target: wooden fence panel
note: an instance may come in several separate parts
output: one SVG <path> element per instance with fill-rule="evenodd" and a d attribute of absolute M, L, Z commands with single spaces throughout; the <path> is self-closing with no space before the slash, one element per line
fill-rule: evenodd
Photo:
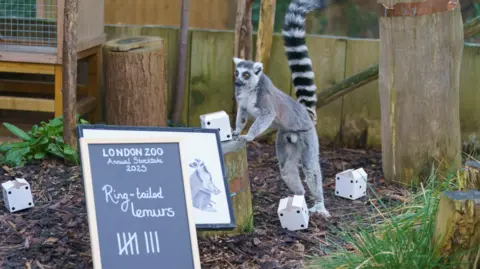
<path fill-rule="evenodd" d="M 315 82 L 319 92 L 344 79 L 345 71 L 346 47 L 347 43 L 346 39 L 338 38 L 329 38 L 307 37 L 307 45 L 309 49 L 309 55 L 312 61 L 313 69 L 315 73 Z M 335 141 L 340 131 L 341 124 L 342 106 L 343 100 L 340 98 L 326 106 L 317 110 L 317 131 L 319 138 L 322 143 L 328 144 Z M 294 89 L 292 85 L 292 96 L 296 99 Z"/>
<path fill-rule="evenodd" d="M 224 109 L 231 117 L 234 129 L 233 114 L 233 100 L 234 88 L 232 82 L 233 32 L 191 30 L 189 34 L 189 50 L 183 121 L 190 126 L 199 126 L 199 115 Z M 380 117 L 380 104 L 378 94 L 378 81 L 373 81 L 368 84 L 352 92 L 323 108 L 318 110 L 318 132 L 322 143 L 327 144 L 342 136 L 341 146 L 381 148 Z M 315 80 L 319 90 L 325 89 L 344 78 L 354 74 L 373 64 L 378 63 L 379 40 L 347 39 L 332 37 L 307 36 L 307 43 L 316 76 Z M 469 135 L 480 136 L 480 118 L 476 117 L 480 112 L 480 86 L 480 45 L 467 45 L 464 50 L 461 72 L 460 99 L 460 110 L 462 138 L 467 139 Z M 175 81 L 178 29 L 154 26 L 130 26 L 106 26 L 105 31 L 109 39 L 126 36 L 143 35 L 161 36 L 165 39 L 167 47 L 167 79 L 169 100 L 168 111 L 171 112 Z M 281 36 L 275 33 L 273 40 L 269 69 L 266 73 L 277 87 L 294 97 L 295 96 Z M 253 47 L 256 43 L 256 34 L 254 34 Z"/>
<path fill-rule="evenodd" d="M 272 81 L 275 86 L 287 94 L 291 94 L 292 87 L 291 80 L 291 74 L 283 45 L 283 41 L 281 35 L 275 33 L 272 40 L 272 44 L 268 67 L 266 74 Z"/>
<path fill-rule="evenodd" d="M 234 90 L 232 78 L 233 74 L 232 64 L 233 62 L 233 55 L 234 33 L 223 31 L 203 31 L 197 30 L 192 33 L 192 40 L 190 68 L 190 85 L 189 108 L 189 116 L 188 125 L 192 127 L 200 126 L 200 115 L 216 111 L 225 110 L 229 115 L 232 120 L 232 113 Z"/>
<path fill-rule="evenodd" d="M 354 148 L 358 147 L 362 148 L 367 147 L 381 147 L 380 124 L 380 119 L 381 115 L 378 88 L 378 79 L 359 88 L 344 96 L 343 110 L 342 145 Z M 348 39 L 347 43 L 346 64 L 346 77 L 353 75 L 374 64 L 377 64 L 379 60 L 379 41 L 368 39 Z"/>
<path fill-rule="evenodd" d="M 460 80 L 460 119 L 462 139 L 467 139 L 471 135 L 475 135 L 479 140 L 480 136 L 480 112 L 480 44 L 472 45 L 474 44 L 464 46 L 462 61 Z"/>
<path fill-rule="evenodd" d="M 105 24 L 120 24 L 143 25 L 172 26 L 180 26 L 181 0 L 104 0 L 105 11 L 104 18 Z M 214 29 L 222 30 L 233 29 L 236 11 L 236 0 L 191 0 L 189 11 L 189 27 L 195 28 Z"/>

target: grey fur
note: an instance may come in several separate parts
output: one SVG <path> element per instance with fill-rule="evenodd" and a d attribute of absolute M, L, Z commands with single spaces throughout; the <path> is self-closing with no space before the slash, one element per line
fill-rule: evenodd
<path fill-rule="evenodd" d="M 236 67 L 235 76 L 235 95 L 238 106 L 235 129 L 233 135 L 235 139 L 243 139 L 247 141 L 252 141 L 270 127 L 277 130 L 276 153 L 279 163 L 281 178 L 293 193 L 299 195 L 304 195 L 305 191 L 301 181 L 298 167 L 300 162 L 305 176 L 308 188 L 316 200 L 316 205 L 310 209 L 326 216 L 330 216 L 329 212 L 325 209 L 324 204 L 321 167 L 319 161 L 319 144 L 314 122 L 310 118 L 306 107 L 275 87 L 271 80 L 263 72 L 263 63 L 234 58 Z M 254 121 L 246 135 L 240 135 L 250 116 Z"/>

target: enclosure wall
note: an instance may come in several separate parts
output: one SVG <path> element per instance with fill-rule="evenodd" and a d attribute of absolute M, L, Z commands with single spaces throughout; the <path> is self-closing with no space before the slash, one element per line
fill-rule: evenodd
<path fill-rule="evenodd" d="M 81 0 L 78 4 L 78 22 L 77 27 L 78 49 L 82 50 L 82 49 L 97 45 L 100 43 L 103 43 L 102 37 L 104 33 L 104 1 L 94 0 Z"/>
<path fill-rule="evenodd" d="M 200 126 L 199 115 L 213 111 L 224 110 L 232 117 L 233 93 L 231 60 L 233 55 L 234 32 L 227 31 L 189 30 L 187 74 L 182 122 L 191 126 Z M 321 143 L 325 145 L 331 142 L 350 147 L 373 147 L 380 148 L 380 105 L 377 79 L 359 88 L 318 110 L 319 119 L 317 127 Z M 324 89 L 374 64 L 378 64 L 379 41 L 371 39 L 351 39 L 336 37 L 307 36 L 307 47 L 312 48 L 309 52 L 312 58 L 316 84 L 319 89 Z M 480 114 L 480 86 L 480 45 L 465 44 L 461 70 L 460 95 L 460 109 L 462 138 L 466 139 L 471 133 L 480 136 L 480 118 L 474 116 Z M 167 74 L 169 107 L 168 111 L 170 116 L 176 66 L 178 29 L 174 28 L 137 26 L 118 26 L 106 25 L 105 30 L 109 39 L 122 36 L 147 35 L 164 37 L 167 48 Z M 280 35 L 276 34 L 273 38 L 273 43 L 269 65 L 277 67 L 269 70 L 267 74 L 271 77 L 275 85 L 290 95 L 294 96 L 290 73 Z M 256 34 L 252 43 L 256 45 Z"/>

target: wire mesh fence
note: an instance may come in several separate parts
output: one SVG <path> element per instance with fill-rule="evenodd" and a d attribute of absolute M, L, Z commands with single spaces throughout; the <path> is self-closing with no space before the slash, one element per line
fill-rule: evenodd
<path fill-rule="evenodd" d="M 13 51 L 21 51 L 44 52 L 57 48 L 57 27 L 56 23 L 57 9 L 57 0 L 0 0 L 0 50 Z"/>

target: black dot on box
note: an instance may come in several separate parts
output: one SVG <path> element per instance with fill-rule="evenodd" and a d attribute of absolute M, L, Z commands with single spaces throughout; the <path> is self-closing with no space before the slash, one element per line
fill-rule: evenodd
<path fill-rule="evenodd" d="M 353 180 L 351 180 L 351 183 L 353 183 Z"/>
<path fill-rule="evenodd" d="M 349 196 L 352 198 L 352 195 Z"/>
<path fill-rule="evenodd" d="M 230 135 L 227 135 L 227 138 L 230 138 Z"/>
<path fill-rule="evenodd" d="M 300 213 L 300 210 L 297 210 L 297 213 Z"/>
<path fill-rule="evenodd" d="M 12 211 L 16 210 L 15 209 L 15 207 L 12 207 Z"/>
<path fill-rule="evenodd" d="M 367 193 L 365 192 L 364 190 L 363 194 Z"/>
<path fill-rule="evenodd" d="M 207 125 L 210 125 L 210 122 L 207 122 Z"/>
<path fill-rule="evenodd" d="M 360 189 L 363 187 L 359 186 Z"/>
<path fill-rule="evenodd" d="M 302 223 L 301 227 L 303 228 L 304 226 Z"/>
<path fill-rule="evenodd" d="M 28 189 L 28 186 L 26 186 L 25 189 Z"/>
<path fill-rule="evenodd" d="M 283 216 L 283 213 L 281 213 L 280 216 Z"/>
<path fill-rule="evenodd" d="M 29 202 L 28 204 L 30 207 L 32 203 Z"/>
<path fill-rule="evenodd" d="M 8 194 L 11 194 L 11 191 L 9 191 Z"/>
<path fill-rule="evenodd" d="M 356 183 L 358 183 L 358 180 L 356 180 Z"/>
<path fill-rule="evenodd" d="M 337 194 L 339 194 L 338 190 L 336 193 Z"/>
<path fill-rule="evenodd" d="M 337 181 L 338 180 L 341 178 L 337 177 Z"/>

